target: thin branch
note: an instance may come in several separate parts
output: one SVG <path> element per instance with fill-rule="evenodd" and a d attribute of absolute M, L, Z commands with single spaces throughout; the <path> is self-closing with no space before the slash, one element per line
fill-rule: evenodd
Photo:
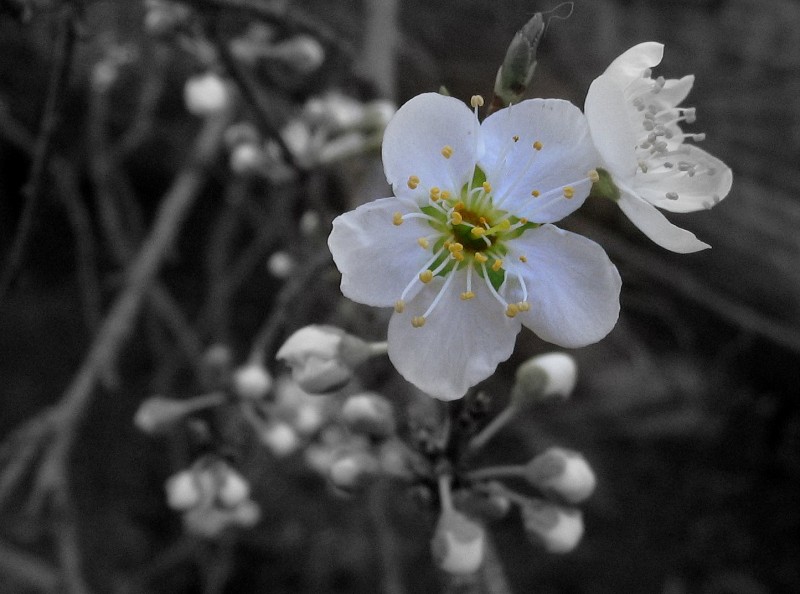
<path fill-rule="evenodd" d="M 42 560 L 28 553 L 17 549 L 0 541 L 0 574 L 4 574 L 17 582 L 44 592 L 55 592 L 59 587 L 61 582 L 57 568 Z"/>

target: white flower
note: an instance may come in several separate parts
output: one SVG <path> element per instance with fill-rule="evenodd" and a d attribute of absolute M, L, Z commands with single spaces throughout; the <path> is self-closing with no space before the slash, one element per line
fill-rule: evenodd
<path fill-rule="evenodd" d="M 386 129 L 382 153 L 386 176 L 396 196 L 377 200 L 335 218 L 328 244 L 342 276 L 341 289 L 344 295 L 366 305 L 396 308 L 388 329 L 388 353 L 394 365 L 406 379 L 434 397 L 446 400 L 462 397 L 467 389 L 490 375 L 511 354 L 517 334 L 523 324 L 544 339 L 569 348 L 596 342 L 609 332 L 618 318 L 620 278 L 600 245 L 550 225 L 579 208 L 587 196 L 597 172 L 589 170 L 596 160 L 583 114 L 568 101 L 533 99 L 494 113 L 481 124 L 464 104 L 453 98 L 431 93 L 417 96 L 401 107 Z"/>
<path fill-rule="evenodd" d="M 586 98 L 585 110 L 593 140 L 605 167 L 619 190 L 618 204 L 627 217 L 656 244 L 675 252 L 686 253 L 698 251 L 709 247 L 690 232 L 673 225 L 655 207 L 674 212 L 685 213 L 712 207 L 726 196 L 732 184 L 732 170 L 719 160 L 685 140 L 701 141 L 704 134 L 683 133 L 680 122 L 692 123 L 695 118 L 695 109 L 678 107 L 690 91 L 694 81 L 693 74 L 677 79 L 651 78 L 650 68 L 660 64 L 663 53 L 663 44 L 648 41 L 633 47 L 614 60 L 605 72 L 592 83 Z"/>

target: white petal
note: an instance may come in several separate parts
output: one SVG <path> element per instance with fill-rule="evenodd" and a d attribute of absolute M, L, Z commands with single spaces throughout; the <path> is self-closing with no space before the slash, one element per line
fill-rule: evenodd
<path fill-rule="evenodd" d="M 643 42 L 629 49 L 614 60 L 605 71 L 604 75 L 608 75 L 624 88 L 629 82 L 642 76 L 646 69 L 657 66 L 662 60 L 664 48 L 663 44 L 655 42 Z"/>
<path fill-rule="evenodd" d="M 397 196 L 423 195 L 427 197 L 427 189 L 436 186 L 458 194 L 462 185 L 471 178 L 478 155 L 478 122 L 472 111 L 462 101 L 435 93 L 426 93 L 412 98 L 399 109 L 386 128 L 383 141 L 382 154 L 385 173 Z M 408 188 L 407 183 L 410 176 L 417 176 L 421 181 L 416 193 Z M 442 155 L 442 149 L 447 146 L 451 147 L 453 152 L 449 159 Z"/>
<path fill-rule="evenodd" d="M 393 212 L 407 212 L 407 206 L 395 198 L 383 198 L 363 205 L 334 219 L 333 228 L 327 241 L 335 263 L 342 275 L 341 290 L 346 297 L 363 304 L 374 306 L 393 306 L 410 280 L 416 276 L 431 255 L 430 250 L 422 249 L 417 242 L 418 238 L 431 235 L 432 229 L 425 220 L 414 218 L 408 219 L 398 226 L 393 224 Z M 418 286 L 408 295 L 409 300 L 418 290 Z"/>
<path fill-rule="evenodd" d="M 487 117 L 480 128 L 486 151 L 479 163 L 492 187 L 496 205 L 518 216 L 540 223 L 557 221 L 579 208 L 588 194 L 591 185 L 586 179 L 589 170 L 598 164 L 598 158 L 591 142 L 585 117 L 577 107 L 567 101 L 555 99 L 532 99 L 499 111 Z M 573 186 L 574 198 L 566 199 L 561 191 L 562 186 Z M 544 146 L 539 152 L 532 147 L 536 140 Z M 530 194 L 535 189 L 542 195 L 537 199 Z M 550 190 L 556 190 L 551 198 L 544 195 Z"/>
<path fill-rule="evenodd" d="M 712 207 L 727 196 L 732 186 L 732 170 L 720 160 L 694 145 L 685 142 L 681 149 L 688 153 L 659 160 L 668 160 L 674 163 L 683 160 L 696 165 L 698 172 L 691 177 L 687 174 L 678 174 L 667 177 L 660 177 L 658 173 L 638 174 L 630 184 L 632 191 L 655 206 L 673 212 L 692 212 Z M 679 199 L 671 200 L 666 197 L 666 192 L 675 192 Z"/>
<path fill-rule="evenodd" d="M 661 247 L 677 253 L 692 253 L 711 247 L 697 238 L 694 234 L 673 224 L 659 211 L 651 204 L 623 190 L 618 203 L 621 209 L 634 225 L 640 229 L 645 235 Z"/>
<path fill-rule="evenodd" d="M 611 78 L 604 75 L 592 81 L 585 102 L 585 111 L 588 122 L 592 140 L 606 167 L 613 177 L 625 180 L 633 176 L 637 168 L 637 163 L 635 150 L 637 143 L 636 133 L 628 114 L 628 107 L 621 87 Z"/>
<path fill-rule="evenodd" d="M 503 307 L 492 296 L 481 278 L 473 274 L 472 290 L 477 297 L 466 301 L 460 299 L 460 293 L 466 290 L 466 271 L 460 270 L 447 291 L 421 328 L 412 328 L 411 317 L 422 315 L 443 285 L 442 277 L 436 278 L 424 288 L 402 314 L 393 313 L 388 330 L 388 354 L 391 361 L 404 378 L 428 394 L 442 400 L 460 399 L 469 388 L 491 375 L 499 362 L 506 360 L 512 353 L 517 334 L 521 327 L 519 320 L 506 317 Z"/>
<path fill-rule="evenodd" d="M 546 341 L 568 348 L 584 346 L 598 341 L 610 332 L 616 323 L 619 313 L 620 276 L 602 248 L 594 242 L 582 236 L 559 229 L 551 225 L 545 225 L 524 234 L 509 244 L 510 257 L 507 261 L 509 285 L 515 297 L 519 296 L 513 271 L 522 275 L 528 291 L 530 310 L 519 314 L 522 323 Z M 524 255 L 528 262 L 520 263 L 518 255 Z"/>
<path fill-rule="evenodd" d="M 673 107 L 678 105 L 683 102 L 691 90 L 695 79 L 694 75 L 687 75 L 679 79 L 667 79 L 664 86 L 656 97 L 662 103 Z"/>

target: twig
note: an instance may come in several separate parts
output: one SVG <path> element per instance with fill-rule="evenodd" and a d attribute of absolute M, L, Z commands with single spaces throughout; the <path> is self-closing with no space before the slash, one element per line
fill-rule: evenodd
<path fill-rule="evenodd" d="M 377 546 L 382 568 L 381 593 L 390 594 L 405 594 L 405 589 L 402 582 L 400 566 L 400 551 L 388 520 L 386 506 L 387 502 L 392 500 L 390 492 L 391 485 L 385 480 L 375 484 L 368 492 L 368 507 L 372 524 L 376 534 Z"/>
<path fill-rule="evenodd" d="M 498 555 L 494 541 L 490 532 L 487 530 L 485 539 L 484 562 L 480 571 L 480 576 L 487 594 L 512 594 L 502 563 Z"/>
<path fill-rule="evenodd" d="M 48 86 L 47 97 L 41 121 L 39 134 L 36 141 L 29 179 L 22 191 L 25 201 L 19 224 L 0 278 L 0 302 L 4 298 L 14 282 L 20 270 L 30 238 L 41 195 L 54 132 L 58 121 L 58 111 L 63 97 L 66 93 L 64 88 L 68 79 L 76 36 L 72 8 L 69 4 L 65 4 L 60 15 L 60 32 L 55 54 L 55 61 Z"/>
<path fill-rule="evenodd" d="M 0 541 L 0 573 L 10 576 L 12 580 L 44 592 L 55 592 L 59 586 L 61 582 L 57 568 L 38 558 L 17 549 Z"/>

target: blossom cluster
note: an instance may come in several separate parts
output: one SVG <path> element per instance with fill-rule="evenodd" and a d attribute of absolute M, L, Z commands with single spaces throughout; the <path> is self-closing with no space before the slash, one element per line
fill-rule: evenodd
<path fill-rule="evenodd" d="M 561 99 L 529 99 L 495 112 L 481 121 L 477 118 L 484 99 L 474 95 L 470 108 L 455 98 L 433 93 L 415 96 L 398 110 L 386 128 L 382 150 L 384 170 L 395 196 L 374 200 L 336 218 L 328 244 L 342 277 L 341 290 L 346 297 L 369 306 L 394 308 L 388 330 L 388 356 L 403 377 L 430 395 L 446 401 L 460 398 L 512 354 L 517 333 L 525 326 L 547 341 L 569 349 L 597 342 L 613 329 L 619 314 L 620 275 L 600 245 L 578 234 L 558 228 L 554 224 L 577 210 L 591 194 L 612 199 L 635 225 L 654 242 L 674 252 L 688 253 L 709 247 L 691 233 L 672 224 L 658 209 L 682 213 L 712 207 L 727 195 L 733 179 L 729 167 L 693 144 L 705 136 L 684 132 L 681 126 L 695 121 L 695 109 L 679 107 L 693 85 L 693 76 L 672 80 L 652 77 L 651 68 L 661 63 L 663 45 L 649 41 L 627 50 L 590 86 L 584 111 Z"/>

